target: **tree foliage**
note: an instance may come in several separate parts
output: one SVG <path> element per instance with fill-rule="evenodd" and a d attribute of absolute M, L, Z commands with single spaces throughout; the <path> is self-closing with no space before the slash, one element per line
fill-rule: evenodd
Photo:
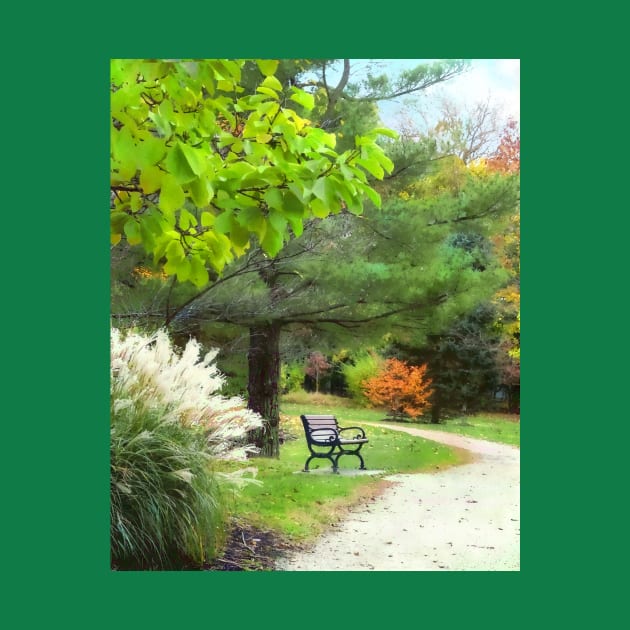
<path fill-rule="evenodd" d="M 386 361 L 384 369 L 375 376 L 365 380 L 362 385 L 366 396 L 374 405 L 385 405 L 393 417 L 409 416 L 413 418 L 423 415 L 429 406 L 429 400 L 432 393 L 431 385 L 432 381 L 426 375 L 427 365 L 414 366 L 395 358 L 391 358 Z"/>
<path fill-rule="evenodd" d="M 337 213 L 343 208 L 360 215 L 365 197 L 380 206 L 380 197 L 368 183 L 368 174 L 379 179 L 393 167 L 375 140 L 380 134 L 396 135 L 387 130 L 375 129 L 368 135 L 355 137 L 352 148 L 341 153 L 335 152 L 336 136 L 315 125 L 298 113 L 313 109 L 314 96 L 294 86 L 287 90 L 274 75 L 278 60 L 256 60 L 260 80 L 251 94 L 240 83 L 245 60 L 180 60 L 112 60 L 111 68 L 111 229 L 113 245 L 125 237 L 131 245 L 142 245 L 163 267 L 164 273 L 200 287 L 208 283 L 210 276 L 222 272 L 226 264 L 247 252 L 254 238 L 266 255 L 274 257 L 291 236 L 301 234 L 305 220 Z"/>
<path fill-rule="evenodd" d="M 518 123 L 514 120 L 510 120 L 504 128 L 499 145 L 491 157 L 488 161 L 488 167 L 492 170 L 507 173 L 515 173 L 520 172 L 520 133 Z"/>
<path fill-rule="evenodd" d="M 316 386 L 316 392 L 319 392 L 320 379 L 329 373 L 333 366 L 320 351 L 314 351 L 309 354 L 305 368 L 305 373 L 313 379 L 314 379 Z"/>
<path fill-rule="evenodd" d="M 207 341 L 231 330 L 242 356 L 248 356 L 249 406 L 265 417 L 266 424 L 259 437 L 265 444 L 272 440 L 278 424 L 277 398 L 280 375 L 280 339 L 289 333 L 310 348 L 377 345 L 388 332 L 407 342 L 423 343 L 429 333 L 445 329 L 454 320 L 491 296 L 505 282 L 505 272 L 486 248 L 490 236 L 503 228 L 505 217 L 512 212 L 518 200 L 518 183 L 514 176 L 477 170 L 454 157 L 450 163 L 438 153 L 432 139 L 409 137 L 399 141 L 391 137 L 381 141 L 382 149 L 396 163 L 389 173 L 380 162 L 353 163 L 368 173 L 363 185 L 380 192 L 384 200 L 382 211 L 378 207 L 379 198 L 358 187 L 368 198 L 361 213 L 346 203 L 330 214 L 304 211 L 298 231 L 288 227 L 290 237 L 275 256 L 270 256 L 256 237 L 239 257 L 226 264 L 219 279 L 197 291 L 191 284 L 164 285 L 152 297 L 150 316 L 159 316 L 184 342 L 190 335 Z M 329 60 L 311 60 L 302 68 L 282 61 L 277 70 L 285 95 L 298 86 L 314 98 L 313 116 L 320 126 L 319 132 L 336 131 L 338 143 L 350 141 L 343 128 L 361 129 L 363 111 L 372 111 L 376 96 L 396 93 L 377 81 L 359 87 L 350 82 L 345 59 L 343 74 L 333 85 L 327 72 Z M 451 76 L 443 66 L 416 75 L 416 87 Z M 243 84 L 256 84 L 256 67 L 243 65 Z M 307 73 L 321 70 L 320 79 L 306 80 Z M 278 455 L 273 442 L 264 453 Z M 353 136 L 349 159 L 357 153 Z M 162 281 L 142 278 L 141 283 Z M 121 314 L 136 317 L 138 313 Z"/>
<path fill-rule="evenodd" d="M 516 389 L 520 386 L 520 211 L 511 216 L 509 226 L 494 238 L 494 242 L 504 267 L 510 274 L 509 282 L 496 294 L 495 299 L 499 312 L 497 323 L 503 334 L 502 347 L 504 351 L 499 362 L 503 385 L 508 389 L 510 409 L 515 409 L 516 405 L 512 399 Z M 488 168 L 492 171 L 509 174 L 520 174 L 520 132 L 517 122 L 512 120 L 508 122 L 503 132 L 500 143 L 493 155 L 488 161 Z"/>
<path fill-rule="evenodd" d="M 365 395 L 362 383 L 368 379 L 376 375 L 384 367 L 384 360 L 379 356 L 377 352 L 371 349 L 360 351 L 349 361 L 343 364 L 342 372 L 346 382 L 346 387 L 349 395 L 358 403 L 365 404 L 369 402 Z"/>
<path fill-rule="evenodd" d="M 496 325 L 496 310 L 491 301 L 487 300 L 472 311 L 460 317 L 445 330 L 437 334 L 430 335 L 426 343 L 421 347 L 406 346 L 402 343 L 395 346 L 398 355 L 413 362 L 425 362 L 429 365 L 428 374 L 432 381 L 431 416 L 432 422 L 438 423 L 445 412 L 470 413 L 486 408 L 501 381 L 499 362 L 503 356 L 501 344 L 501 332 Z"/>

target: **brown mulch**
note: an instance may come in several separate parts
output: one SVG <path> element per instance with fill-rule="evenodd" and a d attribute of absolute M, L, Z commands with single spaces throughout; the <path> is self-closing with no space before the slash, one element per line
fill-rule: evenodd
<path fill-rule="evenodd" d="M 270 530 L 263 530 L 257 529 L 247 523 L 235 520 L 230 527 L 230 532 L 225 546 L 216 559 L 203 565 L 199 570 L 210 571 L 269 571 L 274 570 L 275 560 L 286 553 L 301 549 L 296 543 L 290 542 L 277 533 Z"/>
<path fill-rule="evenodd" d="M 111 567 L 113 571 L 138 570 L 170 570 L 193 571 L 270 571 L 274 570 L 275 560 L 287 552 L 304 550 L 302 546 L 290 542 L 277 533 L 269 530 L 261 530 L 241 521 L 233 520 L 229 526 L 230 530 L 225 544 L 215 559 L 202 565 L 188 561 L 182 560 L 169 569 L 139 566 L 135 564 L 123 565 L 113 562 Z"/>

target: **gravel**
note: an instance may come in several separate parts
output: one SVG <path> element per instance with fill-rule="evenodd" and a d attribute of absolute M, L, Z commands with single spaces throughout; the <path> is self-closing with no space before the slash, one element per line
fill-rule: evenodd
<path fill-rule="evenodd" d="M 313 546 L 277 559 L 274 568 L 279 571 L 520 571 L 520 452 L 518 448 L 433 430 L 376 425 L 391 429 L 396 429 L 430 440 L 471 451 L 474 455 L 474 462 L 432 473 L 391 475 L 383 478 L 394 483 L 384 493 L 368 504 L 352 510 L 347 519 L 318 540 Z"/>

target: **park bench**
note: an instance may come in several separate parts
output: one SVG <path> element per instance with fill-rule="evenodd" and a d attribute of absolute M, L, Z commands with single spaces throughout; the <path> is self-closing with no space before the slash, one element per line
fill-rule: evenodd
<path fill-rule="evenodd" d="M 306 461 L 303 471 L 309 473 L 309 463 L 316 458 L 327 458 L 332 462 L 333 472 L 338 473 L 338 462 L 340 457 L 344 455 L 356 455 L 360 461 L 360 469 L 365 470 L 364 460 L 359 452 L 364 444 L 368 442 L 363 427 L 340 427 L 335 416 L 331 415 L 309 415 L 305 414 L 300 416 L 304 427 L 308 447 L 311 454 Z M 355 431 L 354 437 L 349 435 L 342 436 L 343 432 Z"/>

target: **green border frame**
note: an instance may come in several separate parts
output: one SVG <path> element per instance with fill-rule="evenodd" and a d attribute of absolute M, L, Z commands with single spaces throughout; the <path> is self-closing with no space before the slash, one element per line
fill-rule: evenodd
<path fill-rule="evenodd" d="M 295 5 L 239 7 L 189 6 L 176 33 L 177 15 L 157 6 L 145 15 L 131 16 L 129 7 L 90 12 L 90 26 L 56 29 L 69 10 L 41 11 L 28 34 L 50 44 L 50 50 L 10 60 L 6 105 L 24 119 L 19 125 L 6 118 L 15 170 L 5 216 L 30 216 L 29 224 L 4 232 L 15 248 L 6 267 L 12 293 L 4 329 L 16 390 L 7 390 L 13 412 L 5 445 L 9 475 L 4 504 L 5 542 L 13 580 L 8 608 L 20 627 L 42 627 L 57 621 L 67 628 L 80 628 L 102 619 L 117 627 L 163 627 L 224 623 L 239 627 L 257 625 L 261 619 L 281 627 L 311 627 L 327 618 L 326 607 L 316 611 L 310 602 L 314 590 L 326 588 L 324 598 L 350 600 L 330 617 L 347 617 L 363 627 L 433 621 L 448 628 L 476 621 L 498 629 L 514 619 L 538 618 L 530 609 L 539 605 L 547 574 L 560 572 L 570 555 L 546 535 L 560 532 L 545 513 L 553 514 L 556 490 L 543 486 L 550 473 L 534 463 L 541 426 L 553 441 L 561 433 L 554 426 L 555 399 L 545 411 L 532 391 L 559 390 L 568 383 L 545 361 L 539 361 L 556 342 L 543 315 L 532 303 L 553 304 L 556 287 L 547 273 L 557 258 L 571 255 L 557 236 L 567 219 L 558 212 L 562 195 L 540 191 L 537 180 L 557 171 L 563 151 L 547 151 L 552 123 L 543 111 L 543 104 L 557 98 L 556 74 L 547 74 L 548 60 L 515 29 L 499 6 L 481 17 L 479 5 L 445 12 L 444 8 L 383 7 L 379 10 L 324 2 L 300 12 Z M 110 56 L 219 56 L 398 58 L 522 58 L 524 211 L 523 223 L 523 393 L 522 571 L 515 573 L 208 573 L 114 573 L 109 570 L 108 488 L 109 276 L 107 201 L 109 60 Z M 132 38 L 140 30 L 140 45 Z"/>

